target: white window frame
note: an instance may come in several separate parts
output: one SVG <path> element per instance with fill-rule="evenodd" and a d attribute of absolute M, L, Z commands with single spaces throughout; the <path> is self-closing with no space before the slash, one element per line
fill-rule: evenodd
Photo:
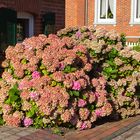
<path fill-rule="evenodd" d="M 131 25 L 136 24 L 140 24 L 140 18 L 136 18 L 136 11 L 137 7 L 136 9 L 137 4 L 136 0 L 131 0 L 131 14 L 130 23 Z"/>
<path fill-rule="evenodd" d="M 29 37 L 33 36 L 34 34 L 34 18 L 32 14 L 25 12 L 17 12 L 17 18 L 20 19 L 28 19 L 29 21 Z"/>
<path fill-rule="evenodd" d="M 115 25 L 116 23 L 116 8 L 117 0 L 114 0 L 114 6 L 113 19 L 101 19 L 100 16 L 100 1 L 102 0 L 95 0 L 95 16 L 94 20 L 95 18 L 94 22 L 95 26 L 97 24 L 111 24 Z"/>

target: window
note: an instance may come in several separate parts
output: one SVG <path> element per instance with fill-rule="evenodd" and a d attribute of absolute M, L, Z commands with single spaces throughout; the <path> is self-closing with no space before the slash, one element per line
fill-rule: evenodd
<path fill-rule="evenodd" d="M 24 12 L 18 12 L 17 15 L 17 42 L 19 42 L 23 41 L 26 37 L 30 37 L 34 35 L 34 18 L 32 14 Z"/>
<path fill-rule="evenodd" d="M 0 53 L 3 52 L 4 52 L 4 51 L 7 47 L 9 45 L 15 45 L 16 41 L 16 15 L 17 15 L 16 11 L 10 9 L 4 8 L 0 8 L 0 18 L 1 16 L 0 21 Z"/>
<path fill-rule="evenodd" d="M 96 0 L 95 3 L 95 24 L 117 24 L 115 23 L 116 19 L 116 0 Z"/>
<path fill-rule="evenodd" d="M 140 21 L 140 0 L 136 0 L 136 19 L 139 19 Z"/>
<path fill-rule="evenodd" d="M 43 17 L 43 33 L 46 35 L 53 33 L 55 33 L 55 13 L 51 12 L 46 13 Z"/>
<path fill-rule="evenodd" d="M 29 37 L 29 19 L 17 19 L 17 42 L 23 41 L 26 37 Z"/>
<path fill-rule="evenodd" d="M 140 24 L 140 0 L 132 0 L 131 5 L 131 17 L 130 24 Z"/>

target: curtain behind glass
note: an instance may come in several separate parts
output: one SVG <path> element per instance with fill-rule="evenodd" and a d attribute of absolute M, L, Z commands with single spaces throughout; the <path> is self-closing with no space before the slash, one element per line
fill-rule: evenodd
<path fill-rule="evenodd" d="M 113 19 L 114 7 L 114 0 L 109 0 L 109 5 L 110 13 L 112 16 Z"/>
<path fill-rule="evenodd" d="M 140 0 L 137 0 L 137 12 L 136 10 L 137 14 L 136 12 L 136 18 L 140 18 Z"/>
<path fill-rule="evenodd" d="M 100 0 L 100 18 L 105 19 L 106 17 L 106 0 Z"/>

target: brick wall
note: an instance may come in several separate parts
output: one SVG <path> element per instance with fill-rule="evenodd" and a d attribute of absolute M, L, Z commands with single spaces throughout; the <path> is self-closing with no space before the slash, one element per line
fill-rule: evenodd
<path fill-rule="evenodd" d="M 85 5 L 84 0 L 65 0 L 65 25 L 66 27 L 73 26 L 83 26 L 84 24 L 84 3 Z"/>
<path fill-rule="evenodd" d="M 41 9 L 42 9 L 41 12 L 41 16 L 47 12 L 53 12 L 55 13 L 56 21 L 55 19 L 56 26 L 56 30 L 57 30 L 61 29 L 65 27 L 65 0 L 42 0 Z"/>
<path fill-rule="evenodd" d="M 42 16 L 47 12 L 55 12 L 56 16 L 56 31 L 60 29 L 65 27 L 65 0 L 33 0 L 0 0 L 0 7 L 6 7 L 14 10 L 18 12 L 26 12 L 31 13 L 34 17 L 34 23 L 35 35 L 36 35 L 43 32 L 42 26 Z"/>
<path fill-rule="evenodd" d="M 126 33 L 127 36 L 140 36 L 140 25 L 134 25 L 132 26 L 128 23 L 130 22 L 131 8 L 131 0 L 117 0 L 117 9 L 116 18 L 117 24 L 115 25 L 97 25 L 97 27 L 102 27 L 108 30 L 116 29 L 114 30 L 118 31 L 116 32 L 123 33 L 121 32 Z M 84 0 L 66 0 L 66 27 L 69 26 L 80 26 L 84 25 L 84 7 L 85 5 Z M 94 21 L 95 11 L 95 0 L 88 0 L 88 25 L 93 25 Z"/>

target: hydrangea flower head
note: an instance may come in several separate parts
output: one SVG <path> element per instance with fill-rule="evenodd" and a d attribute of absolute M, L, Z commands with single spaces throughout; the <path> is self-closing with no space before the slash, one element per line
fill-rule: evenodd
<path fill-rule="evenodd" d="M 23 122 L 25 127 L 28 127 L 33 124 L 33 120 L 30 118 L 28 118 L 26 117 Z"/>
<path fill-rule="evenodd" d="M 34 71 L 32 74 L 32 78 L 34 79 L 39 78 L 41 77 L 40 73 L 38 71 Z"/>
<path fill-rule="evenodd" d="M 85 100 L 81 99 L 79 99 L 78 103 L 78 107 L 84 107 L 87 103 Z"/>
<path fill-rule="evenodd" d="M 81 88 L 81 86 L 79 82 L 78 81 L 74 81 L 73 84 L 72 89 L 75 90 L 80 90 Z"/>
<path fill-rule="evenodd" d="M 37 101 L 39 97 L 38 94 L 39 93 L 33 92 L 30 93 L 30 98 L 33 100 Z"/>

